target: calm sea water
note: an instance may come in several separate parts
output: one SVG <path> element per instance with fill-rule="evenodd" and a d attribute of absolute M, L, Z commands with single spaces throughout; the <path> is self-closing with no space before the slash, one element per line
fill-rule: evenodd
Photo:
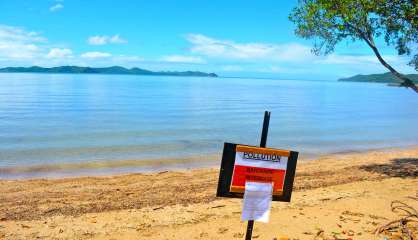
<path fill-rule="evenodd" d="M 254 145 L 259 144 L 263 113 L 266 109 L 272 112 L 267 145 L 271 147 L 296 150 L 305 158 L 327 153 L 418 145 L 418 96 L 410 90 L 366 83 L 346 83 L 331 81 L 270 80 L 260 79 L 168 77 L 125 76 L 121 75 L 10 74 L 0 74 L 0 178 L 36 177 L 113 172 L 130 172 L 160 168 L 167 166 L 188 167 L 218 164 L 224 141 Z"/>

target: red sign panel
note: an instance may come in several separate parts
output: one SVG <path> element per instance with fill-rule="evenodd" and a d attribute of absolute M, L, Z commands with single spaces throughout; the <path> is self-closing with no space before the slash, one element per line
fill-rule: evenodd
<path fill-rule="evenodd" d="M 255 147 L 237 145 L 236 148 L 235 162 L 230 189 L 231 192 L 242 193 L 245 191 L 245 181 L 260 182 L 267 182 L 273 184 L 273 195 L 279 196 L 283 194 L 283 188 L 286 172 L 288 159 L 290 155 L 290 151 Z"/>

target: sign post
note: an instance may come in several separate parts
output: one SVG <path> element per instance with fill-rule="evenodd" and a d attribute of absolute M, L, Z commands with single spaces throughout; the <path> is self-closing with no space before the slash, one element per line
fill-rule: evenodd
<path fill-rule="evenodd" d="M 264 116 L 262 132 L 261 136 L 260 147 L 266 147 L 267 138 L 269 125 L 270 117 L 271 112 L 265 111 Z M 247 228 L 245 240 L 251 240 L 252 238 L 252 233 L 254 225 L 254 220 L 249 220 L 247 226 Z"/>
<path fill-rule="evenodd" d="M 218 184 L 217 193 L 217 197 L 244 198 L 243 207 L 243 220 L 248 220 L 246 235 L 245 240 L 251 240 L 254 224 L 254 220 L 259 221 L 268 221 L 268 217 L 271 201 L 277 201 L 290 202 L 294 179 L 298 155 L 296 151 L 269 148 L 266 147 L 270 116 L 270 112 L 265 111 L 261 139 L 259 147 L 225 142 L 223 152 Z"/>

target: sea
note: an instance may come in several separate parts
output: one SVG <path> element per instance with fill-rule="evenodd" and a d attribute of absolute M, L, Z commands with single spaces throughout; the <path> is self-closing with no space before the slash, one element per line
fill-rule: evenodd
<path fill-rule="evenodd" d="M 307 80 L 186 77 L 82 74 L 50 74 L 4 73 L 0 75 L 0 179 L 45 178 L 144 172 L 219 166 L 224 142 L 228 142 L 259 146 L 264 112 L 271 111 L 267 143 L 268 147 L 298 151 L 301 160 L 310 160 L 326 154 L 364 151 L 391 148 L 405 148 L 418 145 L 418 94 L 406 88 L 389 87 L 384 84 L 370 83 L 341 82 L 328 80 Z"/>

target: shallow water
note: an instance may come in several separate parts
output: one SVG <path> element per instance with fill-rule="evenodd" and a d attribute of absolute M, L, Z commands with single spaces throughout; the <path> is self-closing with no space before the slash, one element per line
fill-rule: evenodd
<path fill-rule="evenodd" d="M 266 109 L 272 112 L 267 146 L 295 150 L 304 158 L 330 153 L 418 145 L 418 96 L 410 90 L 371 83 L 347 83 L 332 81 L 273 80 L 263 79 L 171 77 L 108 75 L 32 74 L 0 74 L 0 178 L 55 176 L 67 168 L 72 170 L 67 174 L 92 173 L 88 170 L 98 168 L 97 172 L 129 172 L 153 168 L 151 164 L 136 163 L 118 164 L 120 160 L 159 160 L 158 168 L 163 168 L 165 164 L 161 159 L 189 159 L 171 164 L 178 167 L 205 166 L 219 159 L 224 141 L 253 145 L 259 144 L 263 113 Z"/>

